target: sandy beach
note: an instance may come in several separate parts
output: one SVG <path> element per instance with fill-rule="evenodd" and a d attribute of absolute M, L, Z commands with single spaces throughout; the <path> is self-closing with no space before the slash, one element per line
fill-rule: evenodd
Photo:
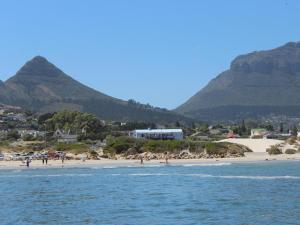
<path fill-rule="evenodd" d="M 273 145 L 281 144 L 285 142 L 281 140 L 271 139 L 257 139 L 243 138 L 239 138 L 237 139 L 225 139 L 218 142 L 226 142 L 238 144 L 243 145 L 251 149 L 253 152 L 258 153 L 265 153 L 267 149 L 268 148 Z"/>
<path fill-rule="evenodd" d="M 245 153 L 245 157 L 233 158 L 225 158 L 203 159 L 189 159 L 169 160 L 169 165 L 180 165 L 205 164 L 215 164 L 217 165 L 221 163 L 248 163 L 252 162 L 275 161 L 283 161 L 292 160 L 290 161 L 300 160 L 300 153 L 292 155 L 283 154 L 279 155 L 273 155 L 271 156 L 264 152 L 255 152 L 251 153 Z M 43 165 L 41 160 L 33 160 L 30 165 L 30 168 L 63 168 L 86 167 L 101 167 L 108 168 L 112 167 L 133 166 L 141 166 L 140 161 L 138 160 L 115 160 L 104 159 L 100 160 L 88 160 L 84 161 L 78 160 L 68 160 L 63 163 L 59 160 L 49 160 L 47 165 Z M 28 169 L 24 163 L 20 161 L 0 161 L 0 169 Z M 162 160 L 152 160 L 150 161 L 144 161 L 143 166 L 154 166 L 165 165 L 165 162 Z"/>

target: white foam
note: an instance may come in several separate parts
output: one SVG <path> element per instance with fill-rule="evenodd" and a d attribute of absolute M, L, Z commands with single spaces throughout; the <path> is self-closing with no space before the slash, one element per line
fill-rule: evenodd
<path fill-rule="evenodd" d="M 32 175 L 22 174 L 23 175 L 19 174 L 21 175 L 0 175 L 0 179 L 2 177 L 10 177 L 8 178 L 13 177 L 11 178 L 16 177 L 29 177 L 27 178 L 34 177 L 85 177 L 94 175 L 92 174 L 36 174 Z"/>
<path fill-rule="evenodd" d="M 156 165 L 145 165 L 140 167 L 151 168 L 162 167 L 166 165 L 158 165 L 154 164 Z"/>
<path fill-rule="evenodd" d="M 112 169 L 119 168 L 121 167 L 115 166 L 105 166 L 101 168 L 106 169 Z"/>
<path fill-rule="evenodd" d="M 262 180 L 268 180 L 285 179 L 296 179 L 296 180 L 300 179 L 300 177 L 298 176 L 212 176 L 217 178 L 234 179 L 245 179 Z"/>
<path fill-rule="evenodd" d="M 203 167 L 218 166 L 229 166 L 233 164 L 231 163 L 200 163 L 198 164 L 178 164 L 179 166 L 190 167 L 197 167 L 195 166 Z"/>
<path fill-rule="evenodd" d="M 156 173 L 136 173 L 134 174 L 128 174 L 131 176 L 169 176 L 173 174 Z"/>
<path fill-rule="evenodd" d="M 261 180 L 278 180 L 276 179 L 288 180 L 286 179 L 296 180 L 300 179 L 300 176 L 256 176 L 252 176 L 232 175 L 221 175 L 201 174 L 185 174 L 171 173 L 173 174 L 165 173 L 135 173 L 131 174 L 114 174 L 112 175 L 119 176 L 174 176 L 193 177 L 210 178 L 229 179 L 242 179 Z"/>

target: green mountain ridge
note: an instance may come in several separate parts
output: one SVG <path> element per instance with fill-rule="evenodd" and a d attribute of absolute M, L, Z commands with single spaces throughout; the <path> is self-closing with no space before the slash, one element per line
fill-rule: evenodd
<path fill-rule="evenodd" d="M 61 70 L 49 62 L 43 57 L 37 56 L 25 64 L 15 75 L 4 82 L 0 82 L 0 103 L 14 105 L 42 113 L 57 111 L 65 109 L 81 111 L 93 113 L 103 119 L 118 120 L 141 121 L 162 122 L 189 121 L 189 119 L 170 111 L 162 109 L 150 107 L 146 105 L 136 103 L 132 101 L 126 101 L 112 97 L 84 85 L 67 75 Z"/>

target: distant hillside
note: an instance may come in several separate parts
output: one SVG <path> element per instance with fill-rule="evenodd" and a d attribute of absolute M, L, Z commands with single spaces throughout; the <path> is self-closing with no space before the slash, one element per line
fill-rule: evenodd
<path fill-rule="evenodd" d="M 231 64 L 230 69 L 220 74 L 214 79 L 204 88 L 182 105 L 175 110 L 184 115 L 203 120 L 222 120 L 250 118 L 274 114 L 278 114 L 290 116 L 300 116 L 300 42 L 296 43 L 292 42 L 278 48 L 272 50 L 255 52 L 237 57 Z"/>
<path fill-rule="evenodd" d="M 122 120 L 148 121 L 155 122 L 164 122 L 187 121 L 184 117 L 163 109 L 153 108 L 146 105 L 138 104 L 132 101 L 125 101 L 111 97 L 84 85 L 73 79 L 41 56 L 37 56 L 28 62 L 12 77 L 6 81 L 0 83 L 0 103 L 20 106 L 38 112 L 47 112 L 58 111 L 64 109 L 83 111 L 93 113 L 103 119 Z"/>

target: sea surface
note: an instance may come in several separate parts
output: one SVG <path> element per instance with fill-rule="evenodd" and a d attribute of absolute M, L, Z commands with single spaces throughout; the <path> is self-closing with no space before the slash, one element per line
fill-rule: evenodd
<path fill-rule="evenodd" d="M 105 167 L 54 169 L 0 170 L 0 225 L 10 225 L 43 224 L 47 225 L 68 224 L 72 225 L 83 224 L 194 224 L 285 224 L 300 224 L 300 162 L 265 162 L 261 163 L 224 163 L 195 165 L 127 167 Z"/>

